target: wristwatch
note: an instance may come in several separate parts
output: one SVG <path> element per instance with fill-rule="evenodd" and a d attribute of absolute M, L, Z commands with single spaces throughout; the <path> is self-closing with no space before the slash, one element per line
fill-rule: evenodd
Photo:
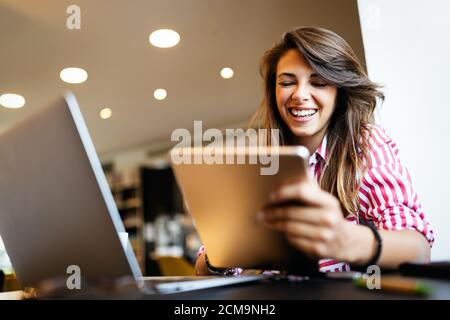
<path fill-rule="evenodd" d="M 368 221 L 360 220 L 360 225 L 362 225 L 368 227 L 372 232 L 375 237 L 376 243 L 376 249 L 374 254 L 367 264 L 360 266 L 352 266 L 352 269 L 357 270 L 355 271 L 367 272 L 368 267 L 373 265 L 377 265 L 378 262 L 381 255 L 382 247 L 382 239 L 378 230 L 374 224 L 372 222 Z"/>

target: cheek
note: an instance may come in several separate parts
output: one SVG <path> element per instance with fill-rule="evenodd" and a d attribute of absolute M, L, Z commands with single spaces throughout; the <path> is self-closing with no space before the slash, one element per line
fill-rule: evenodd
<path fill-rule="evenodd" d="M 324 92 L 318 97 L 321 105 L 322 107 L 322 112 L 327 115 L 331 115 L 332 114 L 334 110 L 336 97 L 336 93 L 332 92 Z"/>
<path fill-rule="evenodd" d="M 284 109 L 284 105 L 285 105 L 287 99 L 287 95 L 283 90 L 277 89 L 276 92 L 276 97 L 277 107 L 280 113 L 282 114 L 282 110 Z"/>

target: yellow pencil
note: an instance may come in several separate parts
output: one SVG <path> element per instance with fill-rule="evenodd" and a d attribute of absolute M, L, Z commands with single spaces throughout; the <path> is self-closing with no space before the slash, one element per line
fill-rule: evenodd
<path fill-rule="evenodd" d="M 431 294 L 431 287 L 422 281 L 418 280 L 409 279 L 395 276 L 382 276 L 381 278 L 380 289 L 383 290 L 402 293 L 412 294 L 424 296 Z M 354 280 L 354 283 L 359 287 L 364 288 L 368 288 L 367 283 L 367 278 L 362 277 Z"/>

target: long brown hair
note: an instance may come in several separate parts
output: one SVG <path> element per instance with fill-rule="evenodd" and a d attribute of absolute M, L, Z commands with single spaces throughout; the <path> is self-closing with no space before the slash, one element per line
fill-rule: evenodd
<path fill-rule="evenodd" d="M 298 50 L 305 58 L 313 70 L 329 84 L 337 88 L 336 107 L 327 129 L 327 160 L 323 168 L 319 183 L 323 190 L 327 191 L 337 197 L 347 214 L 352 213 L 357 214 L 359 206 L 358 195 L 359 187 L 358 178 L 364 174 L 365 169 L 370 162 L 369 151 L 369 133 L 368 124 L 373 121 L 373 114 L 378 97 L 382 102 L 384 98 L 383 92 L 379 91 L 380 86 L 370 80 L 354 52 L 345 40 L 333 32 L 323 28 L 315 27 L 300 27 L 286 33 L 282 36 L 282 40 L 272 48 L 266 51 L 261 62 L 260 72 L 263 77 L 265 90 L 262 104 L 252 118 L 250 126 L 271 129 L 280 129 L 280 144 L 292 144 L 292 133 L 282 119 L 277 107 L 275 90 L 276 84 L 277 66 L 280 59 L 286 52 L 292 49 Z"/>

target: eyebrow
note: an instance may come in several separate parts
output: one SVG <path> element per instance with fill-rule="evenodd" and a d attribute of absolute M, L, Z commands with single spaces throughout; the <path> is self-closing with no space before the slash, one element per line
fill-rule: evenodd
<path fill-rule="evenodd" d="M 284 76 L 292 77 L 296 77 L 296 75 L 292 73 L 284 72 L 280 74 L 276 77 L 278 78 Z M 318 74 L 314 73 L 310 75 L 310 78 L 317 77 L 321 77 Z"/>

